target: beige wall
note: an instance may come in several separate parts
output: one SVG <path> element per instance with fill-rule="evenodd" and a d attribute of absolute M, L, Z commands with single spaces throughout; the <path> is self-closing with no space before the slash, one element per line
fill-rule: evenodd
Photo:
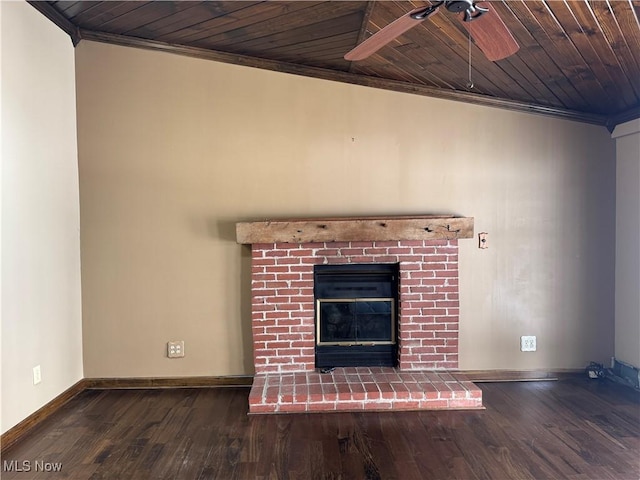
<path fill-rule="evenodd" d="M 615 308 L 615 356 L 619 360 L 640 368 L 640 201 L 640 119 L 617 126 L 612 135 L 616 140 L 616 175 L 617 179 L 616 198 L 616 271 Z"/>
<path fill-rule="evenodd" d="M 331 82 L 166 54 L 84 41 L 76 50 L 78 96 L 85 376 L 89 377 L 251 374 L 249 248 L 235 244 L 234 223 L 241 220 L 294 216 L 449 213 L 476 217 L 476 232 L 489 232 L 489 250 L 478 250 L 476 240 L 461 240 L 461 368 L 474 369 L 582 368 L 591 360 L 606 361 L 613 353 L 615 187 L 614 142 L 603 127 Z M 167 340 L 186 340 L 185 359 L 166 359 Z M 539 351 L 525 354 L 519 351 L 519 335 L 537 335 Z"/>
<path fill-rule="evenodd" d="M 26 2 L 4 2 L 0 3 L 1 20 L 2 108 L 2 296 L 1 431 L 6 431 L 82 378 L 79 207 L 75 104 L 74 51 L 68 36 Z M 32 367 L 41 365 L 42 383 L 33 386 Z"/>

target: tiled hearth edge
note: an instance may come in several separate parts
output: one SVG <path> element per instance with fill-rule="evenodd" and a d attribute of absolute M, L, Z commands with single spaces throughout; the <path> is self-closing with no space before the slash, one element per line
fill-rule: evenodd
<path fill-rule="evenodd" d="M 400 370 L 415 370 L 454 369 L 458 367 L 458 327 L 459 309 L 458 286 L 458 256 L 457 240 L 424 240 L 353 242 L 281 243 L 252 245 L 252 323 L 255 370 L 257 374 L 314 371 L 314 315 L 313 266 L 317 264 L 382 263 L 399 263 L 400 277 L 398 332 L 399 358 L 398 366 Z"/>

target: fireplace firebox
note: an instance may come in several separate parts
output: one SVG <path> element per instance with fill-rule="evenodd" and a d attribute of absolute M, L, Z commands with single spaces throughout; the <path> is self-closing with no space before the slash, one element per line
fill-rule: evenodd
<path fill-rule="evenodd" d="M 315 265 L 314 270 L 315 325 L 315 367 L 322 368 L 361 366 L 396 366 L 398 358 L 397 345 L 398 280 L 399 264 L 347 264 L 345 265 Z"/>

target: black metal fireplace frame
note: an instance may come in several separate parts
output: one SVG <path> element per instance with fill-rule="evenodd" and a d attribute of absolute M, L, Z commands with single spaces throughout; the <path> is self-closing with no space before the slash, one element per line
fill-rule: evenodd
<path fill-rule="evenodd" d="M 382 263 L 380 264 L 350 264 L 318 265 L 314 266 L 315 328 L 316 335 L 315 354 L 315 367 L 324 368 L 354 366 L 397 366 L 398 360 L 397 336 L 399 285 L 399 263 L 390 264 Z M 383 301 L 391 303 L 391 334 L 388 339 L 374 341 L 354 342 L 320 342 L 320 306 L 322 302 L 341 301 L 372 301 Z"/>

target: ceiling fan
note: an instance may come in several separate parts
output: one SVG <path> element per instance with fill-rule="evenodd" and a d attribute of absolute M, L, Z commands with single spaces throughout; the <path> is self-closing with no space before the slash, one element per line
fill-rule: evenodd
<path fill-rule="evenodd" d="M 456 14 L 476 44 L 490 61 L 495 61 L 503 59 L 517 52 L 520 47 L 496 11 L 488 8 L 488 2 L 484 2 L 480 5 L 472 0 L 460 0 L 458 1 L 438 1 L 429 6 L 417 8 L 398 18 L 371 36 L 344 55 L 345 60 L 352 61 L 357 61 L 365 59 L 390 42 L 434 14 L 443 6 L 450 12 Z"/>

